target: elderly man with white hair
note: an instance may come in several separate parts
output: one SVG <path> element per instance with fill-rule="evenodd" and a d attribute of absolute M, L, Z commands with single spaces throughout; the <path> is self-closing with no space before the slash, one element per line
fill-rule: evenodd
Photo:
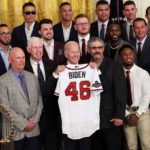
<path fill-rule="evenodd" d="M 28 42 L 27 49 L 27 50 L 30 54 L 30 58 L 26 63 L 25 69 L 35 74 L 38 78 L 40 86 L 42 91 L 43 99 L 43 103 L 44 107 L 42 115 L 40 121 L 40 130 L 41 132 L 40 137 L 41 147 L 44 147 L 44 150 L 57 150 L 57 146 L 59 145 L 58 128 L 59 112 L 58 110 L 56 96 L 55 98 L 53 94 L 55 87 L 55 85 L 57 81 L 57 77 L 60 71 L 65 67 L 61 66 L 58 66 L 56 69 L 56 66 L 52 60 L 45 60 L 42 58 L 43 54 L 43 40 L 37 37 L 31 37 Z"/>

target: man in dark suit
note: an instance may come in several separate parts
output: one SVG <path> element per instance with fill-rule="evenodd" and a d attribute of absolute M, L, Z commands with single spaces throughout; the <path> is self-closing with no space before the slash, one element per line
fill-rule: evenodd
<path fill-rule="evenodd" d="M 11 48 L 10 42 L 11 40 L 11 34 L 9 28 L 6 24 L 0 24 L 0 76 L 6 72 L 7 72 L 7 71 L 9 68 L 10 64 L 8 59 Z"/>
<path fill-rule="evenodd" d="M 66 60 L 64 56 L 63 47 L 63 43 L 55 40 L 53 38 L 54 34 L 53 30 L 52 21 L 49 19 L 42 19 L 39 23 L 39 33 L 41 36 L 42 40 L 44 44 L 43 51 L 43 58 L 45 59 L 49 59 L 53 60 L 56 64 L 63 64 L 65 61 Z"/>
<path fill-rule="evenodd" d="M 74 22 L 72 20 L 73 13 L 72 11 L 71 4 L 67 2 L 62 2 L 64 3 L 61 3 L 59 8 L 60 8 L 61 23 L 60 21 L 58 24 L 54 25 L 54 38 L 55 40 L 60 41 L 64 43 L 65 41 L 72 40 L 76 39 L 77 35 L 76 30 L 74 28 Z"/>
<path fill-rule="evenodd" d="M 76 40 L 75 41 L 79 43 L 81 57 L 80 55 L 80 61 L 79 61 L 80 63 L 84 62 L 87 57 L 90 57 L 87 51 L 87 45 L 88 41 L 90 38 L 90 23 L 88 17 L 84 14 L 80 14 L 76 16 L 75 19 L 75 24 L 74 26 L 76 30 L 78 35 Z"/>
<path fill-rule="evenodd" d="M 146 23 L 145 19 L 141 18 L 136 18 L 133 23 L 133 29 L 135 33 L 136 39 L 131 42 L 131 44 L 132 44 L 136 47 L 137 63 L 138 66 L 143 67 L 149 64 L 150 64 L 150 39 L 147 35 L 148 29 L 147 23 Z"/>
<path fill-rule="evenodd" d="M 93 37 L 89 40 L 88 45 L 88 50 L 89 52 L 92 57 L 92 61 L 96 63 L 98 68 L 100 69 L 101 73 L 100 77 L 104 91 L 101 93 L 100 112 L 100 130 L 93 135 L 93 145 L 92 150 L 122 150 L 122 129 L 123 121 L 125 117 L 126 95 L 126 83 L 124 75 L 123 68 L 120 64 L 113 61 L 103 56 L 104 48 L 104 43 L 101 39 Z"/>
<path fill-rule="evenodd" d="M 92 23 L 91 22 L 91 27 L 90 32 L 92 38 L 92 36 L 96 37 L 99 37 L 104 40 L 107 41 L 108 39 L 106 34 L 108 22 L 109 22 L 110 12 L 110 7 L 107 1 L 103 1 L 99 0 L 96 4 L 96 9 L 95 11 L 98 18 L 98 20 Z"/>
<path fill-rule="evenodd" d="M 134 33 L 133 32 L 133 22 L 136 17 L 136 13 L 137 11 L 136 6 L 134 2 L 135 1 L 130 0 L 128 1 L 126 1 L 123 5 L 123 13 L 125 16 L 127 21 L 124 23 L 123 22 L 122 29 L 122 36 L 123 40 L 128 41 L 128 42 L 134 39 L 135 37 Z"/>
<path fill-rule="evenodd" d="M 33 73 L 38 77 L 41 89 L 42 90 L 43 100 L 44 109 L 40 120 L 40 130 L 41 132 L 40 137 L 41 147 L 45 148 L 43 149 L 46 150 L 57 150 L 57 149 L 59 145 L 58 136 L 59 132 L 58 127 L 59 113 L 57 104 L 57 100 L 53 93 L 55 89 L 55 84 L 57 80 L 57 74 L 59 73 L 60 67 L 61 66 L 57 67 L 56 69 L 54 62 L 51 60 L 46 60 L 42 59 L 43 53 L 43 44 L 41 39 L 37 37 L 33 37 L 29 40 L 28 44 L 27 49 L 30 54 L 31 55 L 29 60 L 26 63 L 25 69 Z M 38 63 L 42 74 L 43 81 L 41 81 L 41 80 L 38 68 Z M 46 83 L 48 87 L 44 88 L 44 87 Z M 54 86 L 49 86 L 52 85 Z"/>
<path fill-rule="evenodd" d="M 30 56 L 29 55 L 26 49 L 27 44 L 27 40 L 28 41 L 30 37 L 34 36 L 38 36 L 39 38 L 38 29 L 38 23 L 39 22 L 35 21 L 36 15 L 36 9 L 35 5 L 31 2 L 28 2 L 24 4 L 22 8 L 22 14 L 24 18 L 25 22 L 21 25 L 18 26 L 13 29 L 12 34 L 12 46 L 15 47 L 17 46 L 18 47 L 22 48 L 24 50 L 26 58 Z"/>

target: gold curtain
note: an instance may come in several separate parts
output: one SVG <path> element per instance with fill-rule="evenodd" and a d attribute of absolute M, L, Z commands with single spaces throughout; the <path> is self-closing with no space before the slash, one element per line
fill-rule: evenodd
<path fill-rule="evenodd" d="M 39 20 L 43 18 L 49 18 L 53 20 L 53 24 L 54 24 L 60 21 L 59 12 L 59 6 L 62 2 L 66 1 L 71 3 L 74 14 L 74 18 L 77 14 L 82 13 L 84 13 L 89 17 L 90 21 L 93 21 L 94 17 L 94 5 L 93 0 L 29 0 L 35 4 L 37 12 L 37 20 Z M 0 0 L 0 23 L 4 23 L 8 24 L 11 29 L 16 26 L 20 24 L 22 24 L 23 20 L 22 13 L 22 5 L 26 2 L 28 2 L 28 0 Z"/>

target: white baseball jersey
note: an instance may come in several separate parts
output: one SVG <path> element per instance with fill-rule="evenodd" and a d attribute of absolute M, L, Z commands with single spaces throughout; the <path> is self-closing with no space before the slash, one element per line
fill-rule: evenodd
<path fill-rule="evenodd" d="M 99 74 L 97 69 L 92 69 L 89 65 L 85 64 L 82 64 L 77 67 L 74 65 L 67 65 L 64 71 L 60 73 L 59 77 L 55 91 L 55 95 L 59 96 L 59 97 L 58 101 L 61 114 L 62 124 L 62 128 L 63 134 L 67 134 L 68 137 L 72 139 L 80 139 L 85 137 L 89 137 L 91 135 L 97 130 L 100 128 L 100 118 L 99 114 L 100 104 L 100 93 L 103 91 L 102 86 L 99 78 Z"/>

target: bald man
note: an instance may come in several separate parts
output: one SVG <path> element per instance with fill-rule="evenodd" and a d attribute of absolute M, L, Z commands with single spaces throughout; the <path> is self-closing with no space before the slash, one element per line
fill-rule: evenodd
<path fill-rule="evenodd" d="M 11 66 L 7 73 L 6 73 L 0 77 L 0 104 L 2 104 L 6 106 L 12 117 L 15 130 L 13 131 L 15 132 L 14 139 L 14 150 L 27 150 L 31 149 L 34 150 L 38 150 L 38 137 L 40 133 L 38 124 L 41 113 L 43 108 L 42 101 L 41 91 L 40 90 L 37 78 L 32 74 L 26 71 L 24 71 L 25 61 L 25 55 L 22 49 L 16 47 L 12 49 L 10 53 L 9 60 Z M 4 124 L 5 122 L 5 117 L 4 119 Z"/>

